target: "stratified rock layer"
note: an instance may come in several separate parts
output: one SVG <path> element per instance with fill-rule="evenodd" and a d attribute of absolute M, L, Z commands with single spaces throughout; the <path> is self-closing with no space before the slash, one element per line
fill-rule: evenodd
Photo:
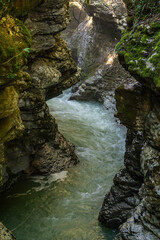
<path fill-rule="evenodd" d="M 70 143 L 59 133 L 57 125 L 54 118 L 50 115 L 48 107 L 45 101 L 60 94 L 65 89 L 75 84 L 79 79 L 80 72 L 75 63 L 72 59 L 70 51 L 64 41 L 60 37 L 60 32 L 65 28 L 69 21 L 69 17 L 68 8 L 69 2 L 65 0 L 29 1 L 23 1 L 15 0 L 10 2 L 6 1 L 0 3 L 1 7 L 0 13 L 1 19 L 0 27 L 1 31 L 0 45 L 0 49 L 2 53 L 0 57 L 0 89 L 1 93 L 0 114 L 0 179 L 0 191 L 9 186 L 9 181 L 18 174 L 24 172 L 28 174 L 47 174 L 57 172 L 76 164 L 78 160 L 74 152 L 74 146 Z M 25 22 L 22 22 L 14 17 L 19 17 L 24 18 Z"/>
<path fill-rule="evenodd" d="M 125 166 L 116 176 L 111 190 L 106 196 L 98 219 L 105 225 L 111 227 L 119 226 L 121 224 L 119 233 L 115 239 L 118 240 L 147 240 L 156 240 L 160 239 L 160 140 L 160 127 L 160 106 L 159 102 L 160 98 L 159 85 L 160 80 L 159 69 L 159 49 L 160 51 L 159 41 L 160 27 L 159 29 L 160 19 L 159 12 L 160 6 L 159 1 L 140 1 L 127 1 L 129 16 L 128 28 L 124 33 L 120 42 L 117 46 L 117 50 L 119 54 L 119 59 L 122 64 L 141 84 L 121 87 L 116 90 L 117 110 L 117 115 L 123 124 L 127 126 L 128 130 L 126 146 L 126 150 L 124 162 Z"/>

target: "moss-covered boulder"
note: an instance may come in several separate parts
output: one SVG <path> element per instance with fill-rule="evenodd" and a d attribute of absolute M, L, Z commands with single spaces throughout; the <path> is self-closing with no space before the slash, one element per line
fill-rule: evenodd
<path fill-rule="evenodd" d="M 119 59 L 122 65 L 138 80 L 149 88 L 156 92 L 158 94 L 160 94 L 160 61 L 159 63 L 160 55 L 160 5 L 160 1 L 138 1 L 127 1 L 127 5 L 129 6 L 129 10 L 133 9 L 132 14 L 133 25 L 132 29 L 129 21 L 128 29 L 124 31 L 122 37 L 120 41 L 117 45 L 116 49 L 119 55 Z"/>

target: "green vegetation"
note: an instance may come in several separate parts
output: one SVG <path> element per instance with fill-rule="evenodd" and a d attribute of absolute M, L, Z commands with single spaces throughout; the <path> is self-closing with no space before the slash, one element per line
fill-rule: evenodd
<path fill-rule="evenodd" d="M 135 5 L 134 3 L 135 9 L 135 13 L 136 17 L 140 19 L 145 18 L 149 16 L 151 16 L 156 13 L 159 13 L 160 11 L 160 1 L 158 0 L 135 0 Z"/>
<path fill-rule="evenodd" d="M 142 0 L 138 1 L 137 0 L 129 2 L 130 12 L 131 14 L 131 8 L 135 9 L 132 16 L 129 16 L 128 23 L 128 29 L 122 32 L 122 37 L 120 41 L 116 46 L 116 50 L 119 55 L 119 59 L 122 65 L 134 76 L 141 82 L 155 91 L 159 93 L 160 91 L 160 39 L 160 1 L 152 1 L 148 0 L 146 1 Z"/>
<path fill-rule="evenodd" d="M 13 81 L 17 81 L 18 77 L 20 81 L 20 77 L 19 72 L 20 71 L 22 66 L 27 62 L 27 59 L 31 44 L 31 38 L 30 34 L 28 30 L 23 23 L 23 22 L 8 15 L 7 15 L 1 19 L 0 24 L 0 77 L 0 83 L 1 85 L 6 84 L 12 80 Z"/>
<path fill-rule="evenodd" d="M 84 0 L 83 4 L 89 5 L 90 0 Z"/>

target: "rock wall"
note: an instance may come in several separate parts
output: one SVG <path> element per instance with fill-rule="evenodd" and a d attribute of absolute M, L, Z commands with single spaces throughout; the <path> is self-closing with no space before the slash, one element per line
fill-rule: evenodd
<path fill-rule="evenodd" d="M 91 0 L 89 6 L 82 6 L 82 1 L 73 1 L 71 4 L 72 7 L 70 11 L 71 12 L 72 20 L 69 26 L 63 35 L 72 51 L 73 57 L 77 63 L 82 69 L 82 74 L 80 86 L 76 86 L 73 90 L 74 92 L 71 99 L 84 100 L 97 100 L 102 102 L 109 91 L 113 91 L 116 87 L 125 82 L 130 82 L 134 80 L 124 69 L 119 63 L 117 55 L 114 50 L 117 43 L 120 38 L 120 32 L 126 25 L 127 11 L 123 2 L 124 1 L 99 1 Z"/>
<path fill-rule="evenodd" d="M 1 18 L 0 27 L 0 64 L 0 97 L 1 101 L 0 106 L 0 165 L 0 187 L 7 181 L 7 176 L 6 167 L 7 169 L 6 161 L 6 157 L 4 153 L 4 143 L 8 142 L 18 137 L 18 136 L 22 136 L 24 129 L 20 115 L 19 109 L 17 105 L 19 92 L 23 90 L 29 86 L 31 82 L 31 78 L 29 74 L 21 69 L 27 60 L 27 50 L 31 45 L 31 37 L 29 32 L 23 23 L 17 19 L 7 14 Z"/>
<path fill-rule="evenodd" d="M 160 239 L 160 144 L 159 140 L 160 112 L 159 70 L 160 30 L 160 17 L 159 12 L 160 6 L 159 1 L 138 1 L 126 1 L 129 15 L 128 20 L 128 26 L 117 46 L 117 50 L 121 64 L 141 83 L 137 84 L 127 85 L 116 89 L 117 115 L 121 121 L 128 129 L 126 145 L 126 151 L 124 161 L 124 168 L 114 177 L 114 184 L 109 192 L 106 196 L 98 219 L 106 226 L 113 227 L 121 225 L 119 233 L 115 239 L 120 240 L 125 239 L 130 240 L 141 239 L 156 240 Z"/>
<path fill-rule="evenodd" d="M 10 1 L 6 0 L 0 2 L 0 85 L 0 97 L 1 101 L 0 106 L 0 187 L 1 191 L 10 185 L 12 179 L 21 173 L 32 174 L 47 174 L 56 172 L 64 169 L 76 164 L 78 160 L 74 152 L 74 146 L 70 143 L 59 133 L 57 125 L 54 118 L 50 114 L 45 101 L 60 94 L 65 89 L 76 83 L 79 79 L 80 71 L 72 59 L 70 51 L 64 41 L 60 37 L 60 32 L 65 28 L 69 21 L 69 16 L 68 9 L 69 3 L 67 0 L 25 1 L 14 0 Z M 19 21 L 16 17 L 21 19 Z"/>

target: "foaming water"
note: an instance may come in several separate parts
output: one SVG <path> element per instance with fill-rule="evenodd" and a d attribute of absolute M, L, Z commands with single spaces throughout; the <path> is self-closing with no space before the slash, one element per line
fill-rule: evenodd
<path fill-rule="evenodd" d="M 76 152 L 80 160 L 80 164 L 68 170 L 57 174 L 53 174 L 48 177 L 40 177 L 36 176 L 22 182 L 18 182 L 12 191 L 5 196 L 1 204 L 0 215 L 0 219 L 8 228 L 12 230 L 18 240 L 102 240 L 100 239 L 112 240 L 116 234 L 116 230 L 105 229 L 97 222 L 98 215 L 104 196 L 111 186 L 114 175 L 122 165 L 123 158 L 125 147 L 125 141 L 126 129 L 121 125 L 116 122 L 111 102 L 107 101 L 107 110 L 100 104 L 94 102 L 88 103 L 84 102 L 70 101 L 68 99 L 70 95 L 70 91 L 65 91 L 62 95 L 49 101 L 48 104 L 51 113 L 56 119 L 59 126 L 59 130 L 63 133 L 65 137 L 76 145 Z"/>

